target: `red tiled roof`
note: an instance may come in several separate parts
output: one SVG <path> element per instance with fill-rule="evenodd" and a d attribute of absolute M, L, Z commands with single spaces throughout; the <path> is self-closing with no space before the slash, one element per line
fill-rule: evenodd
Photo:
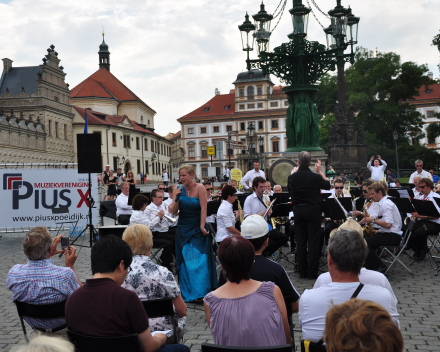
<path fill-rule="evenodd" d="M 88 124 L 93 125 L 103 125 L 116 126 L 124 128 L 125 127 L 118 124 L 121 123 L 126 119 L 130 122 L 133 127 L 133 130 L 154 135 L 158 137 L 163 138 L 163 137 L 149 130 L 144 128 L 138 124 L 134 121 L 130 120 L 126 115 L 109 115 L 98 112 L 91 110 L 87 110 L 87 114 Z M 85 109 L 76 106 L 72 106 L 84 120 L 85 120 Z M 75 124 L 79 124 L 83 125 L 85 123 L 73 123 Z"/>
<path fill-rule="evenodd" d="M 206 103 L 192 112 L 180 118 L 182 119 L 203 116 L 230 115 L 235 114 L 235 94 L 227 94 L 221 95 L 221 94 L 215 96 L 210 100 Z M 229 110 L 225 110 L 225 106 L 229 106 Z M 209 107 L 209 111 L 205 111 L 203 110 Z"/>
<path fill-rule="evenodd" d="M 178 131 L 178 132 L 174 134 L 169 138 L 167 139 L 171 141 L 172 140 L 180 136 L 181 136 L 181 131 Z"/>
<path fill-rule="evenodd" d="M 73 98 L 94 97 L 115 99 L 121 101 L 138 101 L 151 109 L 148 105 L 144 102 L 129 89 L 111 73 L 103 67 L 101 68 L 75 87 L 70 92 L 70 97 Z"/>
<path fill-rule="evenodd" d="M 419 96 L 415 96 L 413 100 L 419 101 L 423 100 L 427 100 L 440 99 L 440 86 L 438 83 L 434 83 L 434 84 L 428 87 L 423 86 L 419 88 L 419 92 L 420 94 Z M 426 93 L 426 89 L 431 89 L 433 93 Z"/>

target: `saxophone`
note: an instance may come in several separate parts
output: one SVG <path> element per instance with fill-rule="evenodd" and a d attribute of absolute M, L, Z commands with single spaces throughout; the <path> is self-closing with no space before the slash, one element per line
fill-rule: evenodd
<path fill-rule="evenodd" d="M 241 204 L 239 199 L 237 199 L 238 204 L 237 205 L 239 213 L 239 218 L 241 224 L 244 220 L 244 216 Z"/>
<path fill-rule="evenodd" d="M 373 236 L 375 233 L 375 231 L 371 223 L 369 225 L 365 224 L 362 229 L 366 234 L 366 236 Z M 372 202 L 372 199 L 370 199 L 363 207 L 365 217 L 369 217 L 369 215 L 367 211 L 367 205 Z"/>

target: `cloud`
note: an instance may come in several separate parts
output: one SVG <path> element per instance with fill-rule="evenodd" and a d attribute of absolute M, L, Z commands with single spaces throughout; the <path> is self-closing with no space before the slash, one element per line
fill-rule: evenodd
<path fill-rule="evenodd" d="M 228 93 L 237 74 L 246 69 L 245 54 L 241 49 L 241 39 L 237 26 L 243 22 L 246 11 L 251 15 L 259 11 L 260 0 L 224 1 L 196 0 L 185 1 L 169 0 L 156 1 L 76 0 L 59 1 L 51 0 L 0 0 L 1 23 L 0 58 L 8 57 L 13 60 L 15 66 L 39 65 L 50 44 L 54 44 L 67 74 L 66 80 L 72 88 L 98 69 L 98 48 L 101 41 L 101 26 L 105 26 L 105 39 L 111 53 L 111 72 L 157 112 L 155 123 L 156 131 L 162 135 L 180 130 L 180 125 L 176 119 L 194 110 L 213 97 L 216 86 L 223 93 Z M 430 46 L 432 39 L 439 31 L 434 1 L 420 0 L 416 2 L 407 0 L 370 1 L 357 1 L 352 4 L 353 13 L 361 18 L 359 29 L 359 44 L 371 50 L 392 51 L 401 55 L 402 61 L 413 61 L 419 64 L 427 63 L 434 76 L 438 76 L 439 53 L 436 48 Z M 285 12 L 272 36 L 271 49 L 288 40 L 287 36 L 292 30 L 291 18 L 288 10 L 292 3 L 288 0 Z M 325 35 L 311 14 L 309 21 L 309 39 L 325 43 Z M 314 0 L 326 12 L 336 5 L 335 1 Z M 267 12 L 272 13 L 278 4 L 278 0 L 265 0 Z M 325 27 L 329 21 L 313 7 L 317 17 Z M 343 5 L 348 6 L 347 1 L 343 0 Z M 273 76 L 274 83 L 279 81 Z"/>

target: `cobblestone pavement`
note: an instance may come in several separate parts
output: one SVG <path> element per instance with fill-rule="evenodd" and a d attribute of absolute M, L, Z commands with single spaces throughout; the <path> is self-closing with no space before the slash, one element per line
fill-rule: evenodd
<path fill-rule="evenodd" d="M 405 351 L 440 351 L 440 324 L 439 277 L 435 276 L 428 260 L 421 263 L 416 263 L 410 267 L 415 275 L 411 275 L 399 265 L 395 265 L 388 276 L 399 302 L 398 307 L 401 329 L 405 343 Z M 24 234 L 4 234 L 0 241 L 0 352 L 9 351 L 14 346 L 25 342 L 19 319 L 15 307 L 11 301 L 11 293 L 7 288 L 5 283 L 8 271 L 14 264 L 27 262 L 21 248 L 21 244 Z M 188 303 L 187 331 L 185 338 L 185 344 L 189 346 L 192 351 L 199 351 L 201 342 L 213 342 L 211 334 L 206 322 L 202 304 Z M 83 247 L 80 252 L 75 267 L 81 280 L 91 277 L 90 262 L 90 248 Z M 301 293 L 306 289 L 312 288 L 314 281 L 300 279 L 298 274 L 293 272 L 293 266 L 283 261 L 293 283 L 297 289 Z M 64 260 L 55 255 L 54 262 L 58 265 L 64 265 Z M 298 350 L 301 333 L 295 332 L 296 345 Z M 406 256 L 403 261 L 408 265 L 412 261 Z M 28 334 L 32 337 L 32 329 L 27 325 Z M 295 313 L 293 322 L 298 325 L 298 319 Z M 88 243 L 85 237 L 84 244 Z"/>

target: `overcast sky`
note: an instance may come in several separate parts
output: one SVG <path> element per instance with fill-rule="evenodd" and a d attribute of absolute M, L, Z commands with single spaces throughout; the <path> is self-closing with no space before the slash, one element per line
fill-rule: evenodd
<path fill-rule="evenodd" d="M 241 49 L 241 39 L 237 26 L 243 22 L 246 10 L 251 15 L 258 12 L 260 0 L 223 0 L 219 1 L 199 0 L 138 0 L 63 0 L 0 0 L 0 58 L 8 57 L 14 61 L 13 66 L 30 66 L 39 65 L 49 45 L 54 44 L 67 74 L 66 79 L 71 89 L 98 69 L 98 48 L 102 40 L 100 28 L 105 27 L 106 39 L 111 55 L 111 72 L 157 112 L 155 123 L 156 132 L 163 135 L 180 130 L 180 125 L 176 119 L 194 110 L 213 97 L 216 86 L 223 93 L 228 93 L 237 74 L 245 69 L 245 54 Z M 400 53 L 402 61 L 413 61 L 419 64 L 428 64 L 435 77 L 439 76 L 437 65 L 440 55 L 436 48 L 431 46 L 432 39 L 439 31 L 440 0 L 373 0 L 351 1 L 341 0 L 344 6 L 352 5 L 353 14 L 361 18 L 359 28 L 359 44 L 371 50 Z M 286 35 L 292 31 L 291 18 L 288 12 L 293 3 L 288 0 L 285 12 L 272 36 L 270 45 L 271 49 L 289 40 Z M 310 15 L 309 21 L 308 38 L 325 44 L 325 36 L 319 23 Z M 325 13 L 336 5 L 335 0 L 314 0 Z M 265 0 L 267 12 L 273 13 L 278 4 L 278 0 Z M 328 27 L 329 21 L 309 1 L 312 8 L 323 25 Z M 307 0 L 302 1 L 308 7 Z"/>

